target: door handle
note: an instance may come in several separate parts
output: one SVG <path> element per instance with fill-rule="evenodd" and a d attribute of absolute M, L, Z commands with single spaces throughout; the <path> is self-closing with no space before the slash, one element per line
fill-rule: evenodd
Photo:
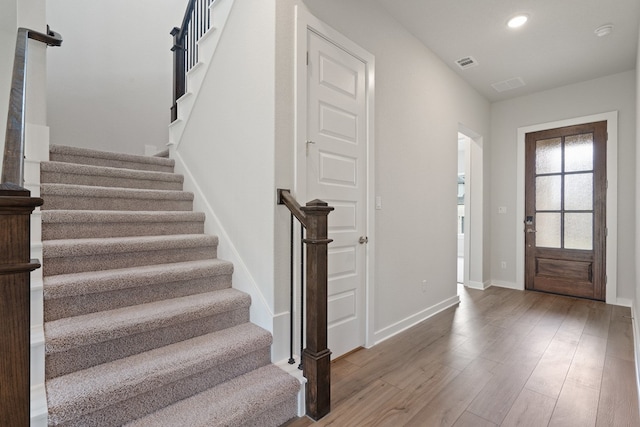
<path fill-rule="evenodd" d="M 368 237 L 366 236 L 361 236 L 358 241 L 360 244 L 364 244 L 368 243 Z"/>

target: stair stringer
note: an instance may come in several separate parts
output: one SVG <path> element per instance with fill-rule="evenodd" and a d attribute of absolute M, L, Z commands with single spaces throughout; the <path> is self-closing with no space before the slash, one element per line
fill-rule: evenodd
<path fill-rule="evenodd" d="M 261 291 L 257 282 L 249 270 L 202 190 L 194 178 L 188 167 L 180 155 L 175 149 L 175 145 L 169 143 L 170 153 L 170 158 L 175 160 L 175 172 L 184 176 L 183 190 L 194 193 L 194 211 L 205 212 L 205 234 L 215 235 L 219 238 L 218 253 L 219 257 L 234 264 L 233 288 L 243 291 L 251 296 L 250 316 L 251 322 L 272 333 L 274 340 L 271 351 L 273 361 L 274 359 L 274 348 L 279 348 L 274 331 L 274 314 L 270 308 L 264 295 Z"/>
<path fill-rule="evenodd" d="M 197 100 L 201 85 L 204 80 L 216 51 L 217 46 L 223 33 L 227 20 L 230 14 L 235 0 L 216 0 L 210 5 L 211 27 L 202 37 L 197 43 L 198 55 L 198 62 L 186 75 L 187 80 L 186 85 L 187 91 L 177 102 L 178 106 L 177 111 L 178 116 L 176 120 L 169 125 L 169 143 L 171 143 L 179 145 L 186 125 L 188 123 L 191 111 Z"/>
<path fill-rule="evenodd" d="M 30 422 L 31 427 L 47 426 L 48 411 L 45 388 L 45 350 L 43 308 L 43 280 L 42 267 L 31 272 L 30 277 L 30 307 L 31 311 L 30 326 Z M 40 197 L 40 163 L 49 160 L 49 149 L 50 139 L 48 126 L 27 123 L 25 127 L 25 152 L 24 187 L 31 191 L 31 197 Z M 36 208 L 31 216 L 30 224 L 31 228 L 31 246 L 30 254 L 32 259 L 38 259 L 42 264 L 41 213 L 40 208 Z"/>
<path fill-rule="evenodd" d="M 288 313 L 274 315 L 269 306 L 255 279 L 242 259 L 239 253 L 192 174 L 173 144 L 169 144 L 170 158 L 175 160 L 175 172 L 184 176 L 183 190 L 194 193 L 194 211 L 205 212 L 205 234 L 218 236 L 219 241 L 218 250 L 218 256 L 234 264 L 233 282 L 232 287 L 251 295 L 250 316 L 251 322 L 271 332 L 273 339 L 271 347 L 271 359 L 275 364 L 298 380 L 301 385 L 297 400 L 297 416 L 304 416 L 306 412 L 305 399 L 305 385 L 307 381 L 302 371 L 298 369 L 298 363 L 289 364 L 283 355 L 281 349 L 288 348 L 286 340 L 289 336 Z"/>

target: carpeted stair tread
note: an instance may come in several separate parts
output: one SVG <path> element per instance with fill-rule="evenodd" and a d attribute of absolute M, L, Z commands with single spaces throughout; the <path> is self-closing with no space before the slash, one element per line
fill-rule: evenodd
<path fill-rule="evenodd" d="M 68 184 L 109 187 L 144 188 L 151 189 L 182 190 L 184 176 L 167 172 L 145 171 L 130 169 L 59 162 L 41 162 L 41 183 L 53 182 L 61 184 Z"/>
<path fill-rule="evenodd" d="M 43 229 L 42 240 L 99 237 L 115 237 L 176 234 L 199 234 L 204 232 L 204 225 L 205 217 L 204 213 L 187 211 L 125 211 L 81 210 L 44 210 L 42 214 Z"/>
<path fill-rule="evenodd" d="M 202 260 L 131 267 L 127 268 L 54 275 L 44 277 L 44 316 L 46 321 L 124 307 L 156 301 L 230 288 L 232 280 L 233 264 L 216 258 Z"/>
<path fill-rule="evenodd" d="M 170 152 L 171 151 L 167 148 L 153 155 L 156 157 L 169 158 Z"/>
<path fill-rule="evenodd" d="M 41 209 L 46 210 L 54 209 L 73 210 L 166 210 L 178 211 L 191 210 L 193 205 L 193 193 L 174 190 L 137 189 L 91 186 L 67 184 L 41 184 L 41 196 L 46 200 Z"/>
<path fill-rule="evenodd" d="M 182 379 L 195 376 L 216 366 L 271 345 L 272 339 L 268 332 L 250 323 L 246 323 L 241 325 L 194 338 L 62 376 L 46 381 L 50 424 L 60 424 L 144 393 L 160 389 Z M 259 367 L 248 366 L 246 372 Z"/>
<path fill-rule="evenodd" d="M 127 424 L 126 427 L 139 427 L 186 426 L 195 427 L 218 426 L 232 426 L 237 427 L 257 424 L 265 427 L 278 426 L 290 419 L 292 415 L 284 415 L 284 419 L 268 416 L 270 408 L 287 402 L 295 407 L 289 414 L 295 414 L 296 394 L 300 387 L 299 382 L 276 366 L 270 365 L 255 370 L 231 380 L 144 417 Z"/>
<path fill-rule="evenodd" d="M 119 252 L 127 253 L 141 251 L 156 251 L 166 249 L 183 249 L 204 246 L 217 246 L 218 242 L 217 236 L 193 234 L 194 235 L 148 236 L 120 237 L 112 238 L 99 238 L 52 240 L 43 242 L 43 257 L 46 259 L 73 256 L 83 256 L 105 254 L 111 254 Z"/>
<path fill-rule="evenodd" d="M 218 240 L 217 236 L 194 234 L 190 235 L 142 236 L 107 238 L 54 240 L 43 241 L 43 276 L 133 267 L 138 266 L 216 258 Z"/>
<path fill-rule="evenodd" d="M 266 427 L 280 425 L 296 415 L 299 381 L 271 364 L 272 334 L 250 322 L 250 296 L 231 287 L 233 264 L 217 259 L 218 237 L 204 234 L 205 214 L 193 212 L 194 193 L 182 191 L 184 177 L 173 173 L 175 163 L 167 149 L 157 156 L 141 156 L 54 145 L 50 146 L 50 162 L 41 162 L 42 239 L 45 357 L 45 381 L 49 425 L 95 427 L 123 425 L 136 420 L 136 425 L 221 425 Z"/>
<path fill-rule="evenodd" d="M 135 155 L 111 152 L 82 148 L 57 145 L 50 145 L 50 160 L 53 161 L 101 166 L 118 167 L 142 170 L 148 170 L 164 172 L 173 172 L 175 160 L 161 157 Z"/>
<path fill-rule="evenodd" d="M 209 316 L 215 313 L 221 313 L 230 311 L 240 308 L 248 308 L 250 304 L 250 297 L 243 292 L 233 289 L 223 290 L 143 304 L 104 312 L 94 313 L 46 322 L 45 327 L 46 345 L 47 353 L 61 352 L 69 349 L 107 341 L 129 335 L 138 334 L 150 329 L 163 328 L 174 323 L 181 323 Z"/>
<path fill-rule="evenodd" d="M 110 222 L 126 223 L 137 222 L 161 223 L 172 222 L 200 222 L 205 220 L 205 214 L 201 212 L 179 211 L 118 211 L 86 210 L 52 210 L 42 212 L 42 221 L 47 224 L 56 223 L 69 223 L 88 222 L 102 224 Z"/>
<path fill-rule="evenodd" d="M 218 258 L 177 263 L 168 263 L 128 268 L 55 275 L 44 277 L 44 299 L 48 300 L 72 296 L 106 292 L 163 283 L 173 282 L 183 280 L 197 279 L 219 275 L 230 275 L 233 271 L 233 264 Z"/>
<path fill-rule="evenodd" d="M 139 199 L 145 199 L 158 200 L 167 199 L 184 200 L 193 201 L 193 193 L 176 190 L 133 189 L 78 185 L 70 184 L 56 184 L 48 183 L 41 185 L 42 194 L 46 196 L 61 195 L 79 197 L 112 198 Z"/>

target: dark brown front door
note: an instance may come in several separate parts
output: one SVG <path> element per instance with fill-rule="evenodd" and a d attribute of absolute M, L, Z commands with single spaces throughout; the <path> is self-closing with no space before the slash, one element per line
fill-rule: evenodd
<path fill-rule="evenodd" d="M 606 188 L 606 121 L 530 133 L 526 135 L 525 243 L 525 285 L 526 289 L 601 300 L 605 300 Z"/>

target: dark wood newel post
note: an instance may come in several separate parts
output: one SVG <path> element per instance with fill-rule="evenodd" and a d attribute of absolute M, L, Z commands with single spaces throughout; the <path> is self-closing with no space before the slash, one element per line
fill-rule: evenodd
<path fill-rule="evenodd" d="M 173 68 L 174 72 L 173 85 L 173 103 L 171 109 L 171 122 L 177 120 L 177 100 L 186 93 L 185 76 L 185 52 L 184 41 L 181 29 L 175 26 L 170 33 L 173 37 L 173 46 L 171 50 L 173 53 Z"/>
<path fill-rule="evenodd" d="M 30 422 L 30 272 L 40 267 L 39 261 L 30 259 L 30 216 L 35 207 L 42 205 L 42 199 L 29 197 L 29 192 L 25 190 L 3 190 L 7 185 L 0 186 L 0 385 L 0 426 L 28 426 Z"/>
<path fill-rule="evenodd" d="M 306 390 L 306 412 L 309 417 L 318 420 L 330 412 L 330 358 L 331 352 L 327 347 L 327 258 L 328 250 L 327 246 L 332 240 L 328 238 L 328 215 L 334 208 L 320 200 L 313 200 L 300 209 L 305 213 L 307 224 L 307 233 L 304 242 L 307 246 L 307 272 L 306 276 L 307 286 L 306 303 L 307 307 L 306 326 L 306 347 L 302 355 L 304 375 L 307 379 Z"/>

